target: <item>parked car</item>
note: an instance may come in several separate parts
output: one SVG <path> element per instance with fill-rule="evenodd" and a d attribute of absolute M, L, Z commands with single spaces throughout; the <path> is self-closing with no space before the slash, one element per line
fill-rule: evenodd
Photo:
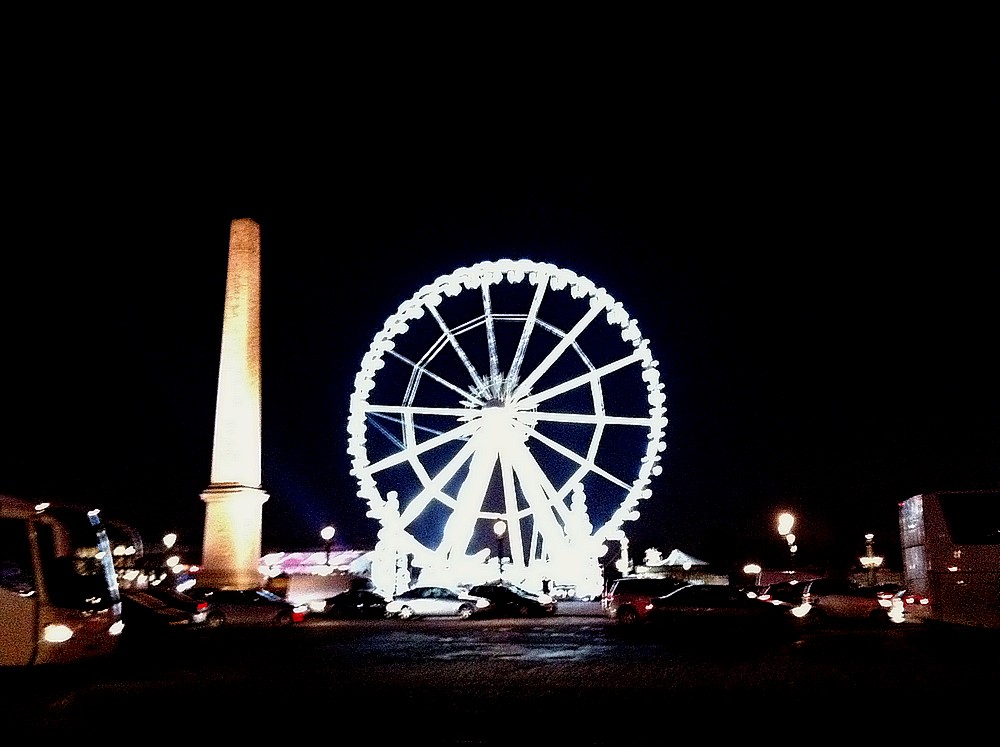
<path fill-rule="evenodd" d="M 576 584 L 556 584 L 551 591 L 551 595 L 556 602 L 560 600 L 567 601 L 579 601 L 583 602 L 596 601 L 597 597 L 586 593 L 580 593 Z"/>
<path fill-rule="evenodd" d="M 893 621 L 889 614 L 890 608 L 883 604 L 876 589 L 859 586 L 848 579 L 832 578 L 826 577 L 805 582 L 803 592 L 803 604 L 807 610 L 803 618 L 805 622 L 815 624 L 825 622 L 887 624 Z"/>
<path fill-rule="evenodd" d="M 552 595 L 555 600 L 576 600 L 576 586 L 571 584 L 556 584 L 552 590 Z"/>
<path fill-rule="evenodd" d="M 187 592 L 190 596 L 209 602 L 221 625 L 272 625 L 283 626 L 301 622 L 305 619 L 308 609 L 306 605 L 296 605 L 269 591 L 262 589 L 235 590 L 202 588 L 195 585 Z"/>
<path fill-rule="evenodd" d="M 421 586 L 412 588 L 397 595 L 386 605 L 387 616 L 408 619 L 416 617 L 447 616 L 467 619 L 475 616 L 484 615 L 491 606 L 491 602 L 486 598 L 471 595 L 452 588 L 439 586 Z"/>
<path fill-rule="evenodd" d="M 310 615 L 321 617 L 344 619 L 378 619 L 386 617 L 386 608 L 388 600 L 371 589 L 353 588 L 322 600 L 322 604 L 310 604 Z"/>
<path fill-rule="evenodd" d="M 662 596 L 684 585 L 682 581 L 668 577 L 638 576 L 626 576 L 614 580 L 608 590 L 602 597 L 602 608 L 606 616 L 618 623 L 629 624 L 641 621 L 645 617 L 651 598 Z"/>
<path fill-rule="evenodd" d="M 558 603 L 549 594 L 535 593 L 506 582 L 475 585 L 467 591 L 471 595 L 485 598 L 493 603 L 487 614 L 492 617 L 540 617 L 553 615 L 557 612 Z"/>
<path fill-rule="evenodd" d="M 212 627 L 219 623 L 219 616 L 210 609 L 210 605 L 207 601 L 196 599 L 186 594 L 172 590 L 153 587 L 147 589 L 126 589 L 121 592 L 122 606 L 122 614 L 126 633 L 142 633 L 162 631 L 173 629 L 191 629 Z"/>
<path fill-rule="evenodd" d="M 757 599 L 781 608 L 796 619 L 801 619 L 808 613 L 809 607 L 804 604 L 804 594 L 807 582 L 792 580 L 772 584 L 762 587 L 753 594 Z"/>
<path fill-rule="evenodd" d="M 645 619 L 650 624 L 668 625 L 674 628 L 681 628 L 688 633 L 711 633 L 724 632 L 728 634 L 751 633 L 755 635 L 788 634 L 794 629 L 794 620 L 787 609 L 750 596 L 743 590 L 735 586 L 706 584 L 686 584 L 665 595 L 651 599 Z"/>

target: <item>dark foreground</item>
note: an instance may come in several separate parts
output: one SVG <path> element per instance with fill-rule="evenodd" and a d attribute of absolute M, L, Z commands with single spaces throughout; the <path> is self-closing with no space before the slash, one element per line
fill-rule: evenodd
<path fill-rule="evenodd" d="M 264 736 L 308 742 L 374 745 L 398 740 L 419 744 L 651 744 L 732 737 L 785 739 L 827 733 L 843 742 L 902 737 L 907 724 L 920 723 L 924 729 L 967 729 L 992 723 L 990 700 L 1000 689 L 1000 638 L 995 631 L 941 632 L 922 626 L 838 628 L 797 632 L 789 636 L 742 636 L 694 631 L 624 630 L 587 611 L 540 620 L 312 622 L 289 629 L 222 629 L 129 642 L 110 660 L 56 670 L 4 673 L 6 736 L 69 736 L 91 740 L 110 727 L 132 743 L 200 744 L 209 738 L 258 744 Z"/>

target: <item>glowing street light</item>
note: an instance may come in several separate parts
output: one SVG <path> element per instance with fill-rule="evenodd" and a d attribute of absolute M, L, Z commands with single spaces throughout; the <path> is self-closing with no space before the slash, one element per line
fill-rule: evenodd
<path fill-rule="evenodd" d="M 874 555 L 873 542 L 874 536 L 871 532 L 865 535 L 866 545 L 866 555 L 861 557 L 860 560 L 863 568 L 867 570 L 869 587 L 875 585 L 877 569 L 883 564 L 884 557 Z"/>
<path fill-rule="evenodd" d="M 330 566 L 330 560 L 332 541 L 335 534 L 335 529 L 332 525 L 327 525 L 320 532 L 322 538 L 325 542 L 326 561 L 326 565 Z"/>
<path fill-rule="evenodd" d="M 162 539 L 164 545 L 167 550 L 171 549 L 175 545 L 178 538 L 176 533 L 171 532 L 164 535 Z"/>
<path fill-rule="evenodd" d="M 506 522 L 502 520 L 499 520 L 494 523 L 493 529 L 497 539 L 498 574 L 502 578 L 502 558 L 503 538 L 506 532 L 507 526 Z"/>
<path fill-rule="evenodd" d="M 750 563 L 744 566 L 743 571 L 747 576 L 755 576 L 755 585 L 759 587 L 761 584 L 762 567 L 756 563 Z"/>
<path fill-rule="evenodd" d="M 786 540 L 789 548 L 791 565 L 794 566 L 795 558 L 795 554 L 797 551 L 796 536 L 791 531 L 795 521 L 795 517 L 791 514 L 786 512 L 779 515 L 777 527 L 779 535 L 783 536 Z"/>

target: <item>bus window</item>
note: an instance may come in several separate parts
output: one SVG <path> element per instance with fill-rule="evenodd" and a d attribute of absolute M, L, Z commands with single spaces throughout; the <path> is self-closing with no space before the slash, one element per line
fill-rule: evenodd
<path fill-rule="evenodd" d="M 942 493 L 937 497 L 953 542 L 957 545 L 1000 545 L 1000 496 L 996 492 L 969 492 L 954 494 Z"/>

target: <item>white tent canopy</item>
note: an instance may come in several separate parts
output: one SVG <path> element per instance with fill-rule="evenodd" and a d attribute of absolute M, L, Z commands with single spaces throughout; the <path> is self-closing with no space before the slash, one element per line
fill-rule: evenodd
<path fill-rule="evenodd" d="M 693 557 L 677 549 L 673 549 L 661 564 L 671 566 L 703 566 L 708 565 L 708 563 Z"/>

